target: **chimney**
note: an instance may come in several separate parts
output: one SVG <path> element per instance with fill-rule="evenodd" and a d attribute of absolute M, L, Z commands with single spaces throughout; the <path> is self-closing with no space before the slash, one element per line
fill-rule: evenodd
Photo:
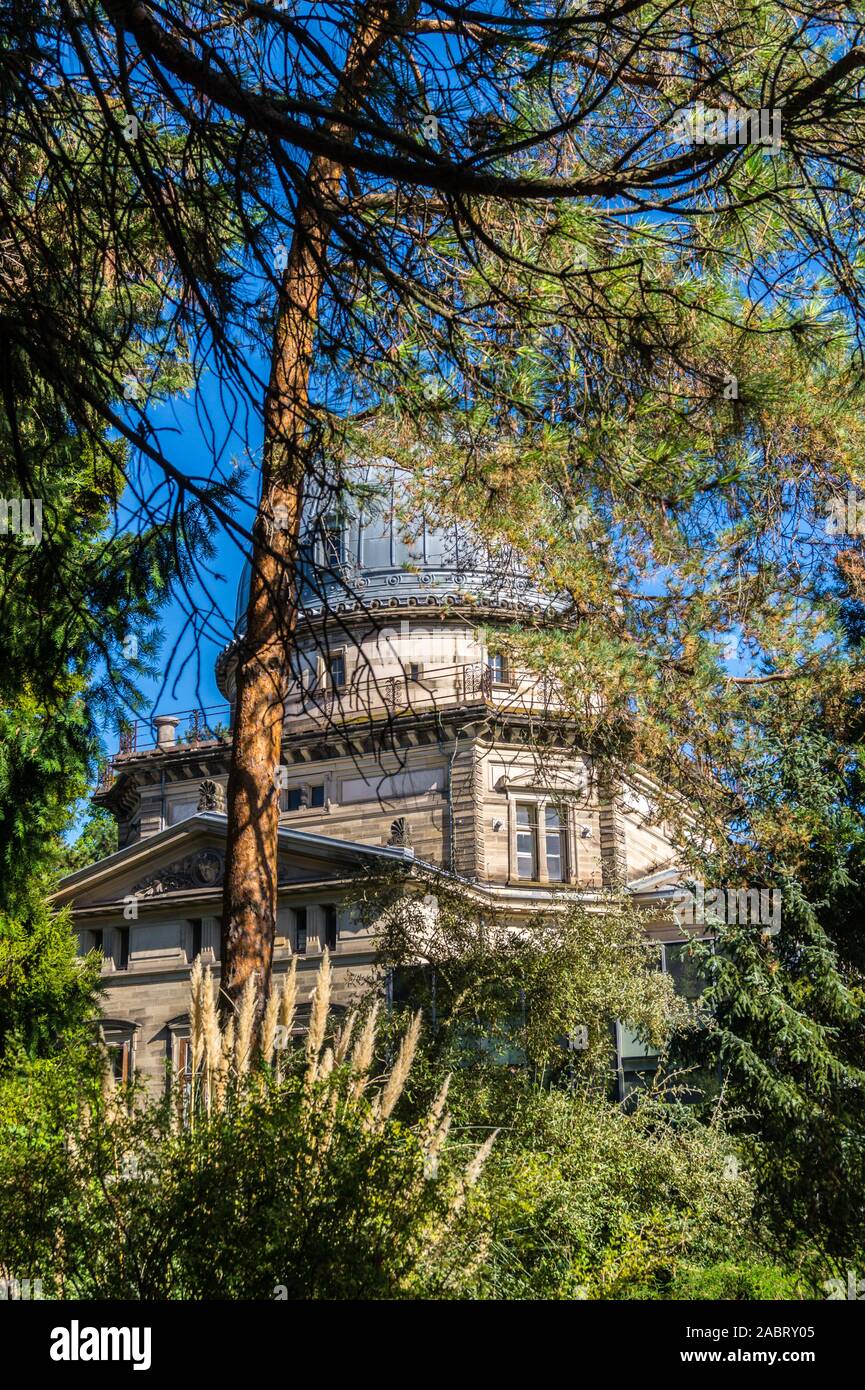
<path fill-rule="evenodd" d="M 173 748 L 176 744 L 176 729 L 181 720 L 177 717 L 168 715 L 154 716 L 153 723 L 157 732 L 157 747 L 162 750 Z"/>

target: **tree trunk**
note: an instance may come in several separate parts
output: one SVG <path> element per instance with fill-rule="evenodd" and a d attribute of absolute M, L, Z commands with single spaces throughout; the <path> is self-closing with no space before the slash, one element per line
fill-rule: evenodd
<path fill-rule="evenodd" d="M 297 619 L 297 550 L 309 443 L 308 397 L 312 355 L 330 231 L 330 219 L 337 205 L 343 167 L 322 155 L 310 161 L 305 198 L 299 195 L 296 223 L 281 284 L 265 408 L 261 498 L 253 531 L 252 574 L 245 632 L 238 649 L 232 755 L 227 794 L 228 825 L 222 919 L 221 983 L 226 1009 L 236 1002 L 250 977 L 257 977 L 260 1007 L 269 986 L 276 923 L 279 803 L 277 772 L 280 763 L 285 702 L 290 676 L 290 659 Z M 348 51 L 336 108 L 345 112 L 362 94 L 390 29 L 390 0 L 372 0 L 362 13 Z M 337 118 L 328 124 L 333 132 L 349 134 Z"/>

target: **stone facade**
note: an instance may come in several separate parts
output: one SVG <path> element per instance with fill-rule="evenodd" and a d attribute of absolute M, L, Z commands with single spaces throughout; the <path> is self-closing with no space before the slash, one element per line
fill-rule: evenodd
<path fill-rule="evenodd" d="M 672 936 L 658 918 L 677 881 L 673 853 L 665 827 L 652 822 L 651 787 L 637 771 L 625 782 L 613 779 L 575 741 L 552 682 L 509 669 L 491 648 L 490 632 L 541 601 L 511 569 L 508 582 L 474 559 L 472 596 L 460 593 L 466 549 L 449 563 L 448 545 L 425 530 L 422 542 L 395 539 L 396 520 L 379 509 L 373 523 L 345 520 L 345 545 L 330 532 L 326 556 L 315 539 L 320 517 L 309 528 L 307 598 L 284 727 L 282 764 L 276 772 L 281 800 L 277 975 L 298 955 L 305 995 L 326 943 L 334 957 L 336 1002 L 347 1001 L 354 981 L 374 960 L 374 939 L 353 908 L 360 885 L 384 871 L 405 874 L 407 891 L 433 892 L 443 876 L 516 923 L 577 895 L 590 904 L 609 886 L 627 890 L 647 909 L 647 929 Z M 105 1033 L 121 1074 L 133 1065 L 156 1087 L 185 1056 L 189 971 L 196 954 L 218 965 L 229 741 L 213 719 L 159 716 L 152 737 L 128 737 L 96 799 L 118 819 L 121 850 L 62 882 L 55 901 L 71 904 L 82 953 L 100 944 L 104 955 Z M 221 656 L 218 672 L 230 722 L 236 642 Z M 365 564 L 365 539 L 371 530 L 377 567 Z M 238 631 L 242 635 L 244 606 L 241 591 Z"/>

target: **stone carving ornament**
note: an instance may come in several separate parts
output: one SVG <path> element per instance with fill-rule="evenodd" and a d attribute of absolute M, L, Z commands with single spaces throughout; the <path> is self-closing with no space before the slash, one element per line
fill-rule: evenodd
<path fill-rule="evenodd" d="M 224 856 L 217 850 L 200 850 L 168 865 L 142 880 L 131 891 L 139 897 L 148 897 L 175 891 L 215 886 L 222 881 L 224 870 Z"/>
<path fill-rule="evenodd" d="M 224 814 L 226 809 L 225 791 L 222 785 L 210 779 L 205 779 L 200 785 L 197 810 L 202 811 L 210 811 Z"/>

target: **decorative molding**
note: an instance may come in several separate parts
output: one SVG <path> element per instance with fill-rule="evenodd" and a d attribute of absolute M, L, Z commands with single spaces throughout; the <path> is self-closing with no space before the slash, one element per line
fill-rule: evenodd
<path fill-rule="evenodd" d="M 200 783 L 197 811 L 209 811 L 224 814 L 226 810 L 226 802 L 225 791 L 221 784 L 207 778 Z"/>
<path fill-rule="evenodd" d="M 389 846 L 410 847 L 413 845 L 410 823 L 407 817 L 399 816 L 392 822 L 390 830 L 390 837 L 387 842 Z"/>
<path fill-rule="evenodd" d="M 222 882 L 224 871 L 224 856 L 220 851 L 209 849 L 198 851 L 168 865 L 157 872 L 143 879 L 133 887 L 132 893 L 141 897 L 149 897 L 172 891 L 203 887 L 213 887 Z"/>

